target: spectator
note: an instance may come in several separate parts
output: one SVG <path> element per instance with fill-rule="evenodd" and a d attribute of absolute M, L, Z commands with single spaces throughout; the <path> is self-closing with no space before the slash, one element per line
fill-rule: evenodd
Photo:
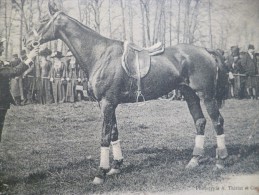
<path fill-rule="evenodd" d="M 86 74 L 78 65 L 79 73 L 79 79 L 78 79 L 83 87 L 83 90 L 81 94 L 81 99 L 86 100 L 90 100 L 90 98 L 88 94 L 88 79 Z"/>
<path fill-rule="evenodd" d="M 49 104 L 53 102 L 53 99 L 51 93 L 50 73 L 51 72 L 52 64 L 52 62 L 46 58 L 52 54 L 51 50 L 47 48 L 43 49 L 45 50 L 40 51 L 39 56 L 40 54 L 40 64 L 39 66 L 41 79 L 40 98 L 40 102 L 43 104 Z"/>
<path fill-rule="evenodd" d="M 75 90 L 78 78 L 78 75 L 76 60 L 71 51 L 68 51 L 66 55 L 67 59 L 66 63 L 67 67 L 67 76 L 66 74 L 67 84 L 66 101 L 69 102 L 75 102 L 75 100 L 76 90 Z"/>
<path fill-rule="evenodd" d="M 255 75 L 259 74 L 258 73 L 257 65 L 257 61 L 255 55 L 254 48 L 255 50 L 254 45 L 249 44 L 248 48 L 248 52 L 244 55 L 241 61 L 241 63 L 245 71 L 246 77 L 247 75 L 246 86 L 247 92 L 251 99 L 256 99 L 256 88 L 257 82 L 256 84 L 256 79 Z"/>
<path fill-rule="evenodd" d="M 65 79 L 66 74 L 65 65 L 61 60 L 64 57 L 62 53 L 63 52 L 57 51 L 50 57 L 54 58 L 54 62 L 51 71 L 50 76 L 50 80 L 52 83 L 52 87 L 54 99 L 55 104 L 56 103 L 60 103 L 64 102 L 65 94 L 64 83 L 62 83 Z"/>
<path fill-rule="evenodd" d="M 19 62 L 21 63 L 17 66 L 13 68 L 9 66 L 10 67 L 4 67 L 0 68 L 0 140 L 1 142 L 1 137 L 4 124 L 5 117 L 8 109 L 10 108 L 10 104 L 15 102 L 14 101 L 9 90 L 10 86 L 9 82 L 11 78 L 22 74 L 28 67 L 32 65 L 32 59 L 37 55 L 38 51 L 38 47 L 36 47 L 29 53 L 27 58 L 25 61 Z M 2 56 L 2 52 L 4 51 L 4 47 L 3 42 L 6 40 L 0 37 L 0 56 Z"/>
<path fill-rule="evenodd" d="M 22 78 L 23 76 L 23 81 L 24 99 L 23 104 L 30 104 L 35 103 L 36 100 L 35 95 L 35 87 L 36 83 L 35 72 L 35 65 L 34 63 L 31 67 L 24 72 Z M 26 60 L 27 56 L 26 55 L 26 50 L 22 50 L 21 53 L 21 58 L 22 60 Z"/>
<path fill-rule="evenodd" d="M 242 99 L 244 96 L 245 81 L 244 77 L 239 75 L 240 74 L 244 74 L 244 71 L 241 65 L 240 53 L 239 50 L 238 46 L 232 46 L 231 49 L 231 55 L 227 57 L 226 61 L 226 65 L 229 73 L 230 93 L 231 97 Z"/>
<path fill-rule="evenodd" d="M 12 77 L 10 84 L 11 93 L 16 105 L 21 105 L 21 91 L 20 86 L 21 86 L 20 84 L 22 79 L 21 76 L 17 76 L 13 78 Z M 13 68 L 17 66 L 21 63 L 21 59 L 19 59 L 17 54 L 13 54 L 12 59 L 10 62 L 10 66 Z"/>

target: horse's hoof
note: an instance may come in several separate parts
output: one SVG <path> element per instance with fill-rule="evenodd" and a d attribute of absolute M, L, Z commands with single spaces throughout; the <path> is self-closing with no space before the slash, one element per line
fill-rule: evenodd
<path fill-rule="evenodd" d="M 221 159 L 217 159 L 216 161 L 215 168 L 217 170 L 221 170 L 225 168 L 224 163 L 225 162 Z"/>
<path fill-rule="evenodd" d="M 98 178 L 100 177 L 95 177 L 92 183 L 95 185 L 100 185 L 104 183 L 104 179 Z"/>
<path fill-rule="evenodd" d="M 110 169 L 110 171 L 106 174 L 110 176 L 112 175 L 115 175 L 120 173 L 120 169 L 115 169 L 114 168 Z"/>
<path fill-rule="evenodd" d="M 185 168 L 191 170 L 189 169 L 197 168 L 195 167 L 199 166 L 199 157 L 193 157 L 189 162 Z"/>
<path fill-rule="evenodd" d="M 217 170 L 221 170 L 225 168 L 224 165 L 220 164 L 216 164 L 215 167 Z"/>

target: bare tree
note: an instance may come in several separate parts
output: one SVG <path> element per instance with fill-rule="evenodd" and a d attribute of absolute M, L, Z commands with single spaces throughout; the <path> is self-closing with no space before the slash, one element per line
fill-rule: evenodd
<path fill-rule="evenodd" d="M 103 0 L 91 0 L 89 3 L 90 7 L 91 7 L 94 14 L 94 20 L 95 22 L 94 27 L 97 32 L 100 33 L 100 9 L 103 3 Z"/>
<path fill-rule="evenodd" d="M 140 4 L 141 16 L 142 26 L 141 24 L 142 30 L 142 46 L 145 47 L 147 46 L 146 42 L 146 38 L 145 23 L 145 19 L 144 8 L 141 2 Z"/>
<path fill-rule="evenodd" d="M 156 11 L 154 23 L 153 41 L 152 44 L 156 43 L 157 41 L 158 43 L 159 31 L 159 26 L 161 22 L 162 15 L 164 6 L 165 4 L 165 0 L 158 0 L 160 1 L 156 1 L 156 9 L 157 7 Z"/>
<path fill-rule="evenodd" d="M 133 13 L 132 2 L 130 1 L 128 1 L 128 10 L 129 24 L 129 34 L 130 42 L 133 42 L 133 17 L 134 19 Z"/>
<path fill-rule="evenodd" d="M 25 25 L 25 29 L 27 34 L 29 30 L 29 24 L 28 26 L 27 20 L 24 9 L 24 7 L 26 0 L 20 0 L 20 3 L 17 2 L 17 0 L 12 0 L 12 3 L 19 9 L 21 17 L 21 24 L 24 23 Z"/>
<path fill-rule="evenodd" d="M 140 0 L 141 5 L 143 9 L 142 9 L 144 13 L 145 17 L 146 25 L 145 23 L 147 37 L 146 38 L 146 46 L 150 46 L 151 44 L 150 28 L 150 24 L 149 9 L 150 0 Z"/>
<path fill-rule="evenodd" d="M 199 12 L 200 0 L 195 0 L 195 4 L 193 10 L 192 8 L 192 13 L 190 22 L 189 31 L 189 35 L 188 39 L 189 44 L 193 44 L 195 41 L 195 31 L 197 30 L 198 22 L 198 16 Z"/>
<path fill-rule="evenodd" d="M 122 39 L 125 40 L 126 40 L 126 34 L 125 19 L 125 7 L 123 1 L 124 0 L 120 0 L 121 11 L 122 17 L 122 31 L 123 29 L 122 34 Z"/>
<path fill-rule="evenodd" d="M 211 16 L 211 1 L 209 0 L 208 4 L 208 8 L 209 22 L 209 36 L 210 44 L 210 48 L 213 48 L 212 31 Z"/>
<path fill-rule="evenodd" d="M 82 22 L 83 21 L 81 11 L 82 13 L 81 9 L 80 0 L 77 1 L 78 6 L 79 16 L 79 21 Z"/>
<path fill-rule="evenodd" d="M 178 10 L 177 25 L 177 42 L 179 45 L 180 41 L 180 31 L 181 17 L 181 6 L 182 0 L 176 0 L 178 5 Z"/>
<path fill-rule="evenodd" d="M 190 9 L 190 5 L 192 0 L 185 0 L 185 8 L 184 23 L 184 28 L 183 41 L 184 43 L 188 43 L 189 41 L 189 35 L 190 31 L 189 26 L 189 21 Z"/>
<path fill-rule="evenodd" d="M 112 4 L 111 0 L 109 0 L 108 9 L 108 23 L 109 35 L 111 39 L 112 37 L 112 30 L 111 15 L 111 8 Z"/>
<path fill-rule="evenodd" d="M 170 17 L 169 22 L 169 46 L 173 45 L 172 44 L 172 0 L 170 0 L 169 13 L 169 19 Z"/>

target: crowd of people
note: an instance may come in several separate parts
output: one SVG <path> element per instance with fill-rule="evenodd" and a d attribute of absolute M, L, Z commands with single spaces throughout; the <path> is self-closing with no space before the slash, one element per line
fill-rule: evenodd
<path fill-rule="evenodd" d="M 232 46 L 231 49 L 231 53 L 230 55 L 226 57 L 225 63 L 229 73 L 229 98 L 235 98 L 242 99 L 247 98 L 254 99 L 258 99 L 258 87 L 259 81 L 258 68 L 257 59 L 258 55 L 255 54 L 255 49 L 254 45 L 250 44 L 249 43 L 247 52 L 240 52 L 240 49 L 236 46 Z"/>
<path fill-rule="evenodd" d="M 39 52 L 39 57 L 35 61 L 34 65 L 28 69 L 20 76 L 11 79 L 10 86 L 11 84 L 10 90 L 16 105 L 23 105 L 35 103 L 44 104 L 71 102 L 84 100 L 88 100 L 87 91 L 87 79 L 85 74 L 79 67 L 74 56 L 72 55 L 71 51 L 68 51 L 65 56 L 61 51 L 57 51 L 53 53 L 50 49 L 46 48 Z M 13 68 L 19 65 L 19 64 L 23 59 L 26 55 L 26 51 L 24 49 L 21 53 L 20 57 L 16 54 L 12 55 L 12 60 L 5 66 L 9 66 Z"/>

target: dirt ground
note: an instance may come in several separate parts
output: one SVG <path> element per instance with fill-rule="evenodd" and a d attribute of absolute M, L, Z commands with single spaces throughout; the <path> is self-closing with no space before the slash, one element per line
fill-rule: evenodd
<path fill-rule="evenodd" d="M 5 194 L 148 194 L 152 193 L 159 194 L 218 194 L 222 195 L 229 194 L 259 194 L 259 100 L 235 100 L 227 100 L 221 112 L 225 120 L 225 128 L 226 140 L 229 156 L 225 163 L 226 167 L 223 171 L 214 170 L 216 141 L 214 130 L 206 112 L 204 112 L 207 119 L 204 163 L 195 170 L 187 171 L 185 167 L 191 157 L 192 150 L 194 145 L 195 129 L 191 116 L 184 101 L 157 100 L 141 103 L 119 105 L 117 109 L 117 117 L 120 139 L 122 143 L 124 162 L 122 173 L 117 176 L 107 178 L 104 184 L 100 186 L 95 186 L 91 183 L 99 163 L 101 128 L 102 123 L 98 105 L 94 102 L 65 103 L 58 105 L 30 105 L 18 107 L 12 107 L 7 114 L 2 143 L 0 145 L 0 193 Z"/>

